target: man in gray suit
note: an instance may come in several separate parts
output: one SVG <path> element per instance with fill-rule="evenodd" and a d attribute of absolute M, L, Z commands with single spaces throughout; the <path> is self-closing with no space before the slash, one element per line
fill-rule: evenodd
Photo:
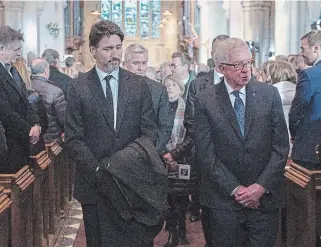
<path fill-rule="evenodd" d="M 228 38 L 215 52 L 214 59 L 220 73 L 224 75 L 224 79 L 218 84 L 211 86 L 196 96 L 195 107 L 195 135 L 196 157 L 197 161 L 200 166 L 201 181 L 200 190 L 200 200 L 208 217 L 210 236 L 212 241 L 209 246 L 214 247 L 238 247 L 242 246 L 259 247 L 269 247 L 274 246 L 279 220 L 279 209 L 283 203 L 283 187 L 284 179 L 283 175 L 289 149 L 288 134 L 280 97 L 277 89 L 268 84 L 264 84 L 251 80 L 252 57 L 248 47 L 244 41 L 236 38 Z"/>
<path fill-rule="evenodd" d="M 126 221 L 119 215 L 117 210 L 108 198 L 104 197 L 98 189 L 97 178 L 103 177 L 105 173 L 104 169 L 110 164 L 103 162 L 119 151 L 124 149 L 135 140 L 148 139 L 155 144 L 157 135 L 157 125 L 151 97 L 145 78 L 119 68 L 120 61 L 122 54 L 122 43 L 125 35 L 115 23 L 101 20 L 93 25 L 89 37 L 90 50 L 96 60 L 96 66 L 76 80 L 72 81 L 68 92 L 65 125 L 65 133 L 66 145 L 71 157 L 77 165 L 74 196 L 81 204 L 83 210 L 87 247 L 118 247 L 129 246 L 146 247 L 151 245 L 153 239 L 161 229 L 161 226 L 148 226 L 133 220 Z M 118 192 L 118 198 L 122 197 L 122 193 Z M 132 166 L 133 170 L 138 168 Z"/>
<path fill-rule="evenodd" d="M 145 78 L 147 82 L 152 98 L 154 109 L 156 115 L 158 127 L 158 136 L 156 144 L 157 151 L 160 153 L 166 152 L 165 146 L 168 142 L 171 135 L 173 124 L 169 116 L 170 112 L 168 94 L 165 86 L 157 82 L 147 78 Z M 132 44 L 126 48 L 125 53 L 125 59 L 124 64 L 127 70 L 138 75 L 146 77 L 148 58 L 148 50 L 140 44 Z"/>

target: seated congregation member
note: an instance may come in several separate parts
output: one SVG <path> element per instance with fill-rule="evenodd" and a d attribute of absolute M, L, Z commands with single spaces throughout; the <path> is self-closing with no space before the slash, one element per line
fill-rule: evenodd
<path fill-rule="evenodd" d="M 158 128 L 158 137 L 156 142 L 156 146 L 157 150 L 161 155 L 165 150 L 165 146 L 170 138 L 172 128 L 173 124 L 172 120 L 169 116 L 170 112 L 168 96 L 165 86 L 159 83 L 148 78 L 145 79 L 147 83 L 150 91 L 153 103 L 154 111 L 156 115 Z M 124 64 L 127 70 L 138 75 L 146 77 L 148 58 L 148 50 L 140 44 L 132 44 L 126 48 L 125 53 L 125 59 Z"/>
<path fill-rule="evenodd" d="M 66 106 L 65 98 L 63 92 L 60 88 L 56 86 L 48 79 L 50 71 L 48 62 L 43 58 L 37 58 L 32 60 L 31 67 L 31 74 L 32 72 L 31 80 L 32 86 L 35 91 L 40 94 L 44 103 L 46 111 L 46 115 L 48 120 L 48 128 L 44 132 L 44 138 L 46 145 L 54 141 L 61 142 L 61 136 L 64 131 L 65 108 Z"/>
<path fill-rule="evenodd" d="M 71 82 L 67 100 L 65 128 L 65 138 L 69 157 L 76 163 L 76 174 L 74 196 L 81 204 L 83 212 L 87 246 L 92 247 L 151 247 L 155 236 L 161 231 L 167 206 L 166 199 L 167 178 L 165 169 L 155 148 L 157 133 L 157 123 L 152 100 L 146 77 L 140 76 L 120 68 L 120 61 L 122 57 L 122 46 L 124 35 L 119 26 L 109 20 L 101 20 L 94 23 L 89 34 L 89 42 L 90 50 L 96 61 L 96 65 L 89 71 Z"/>
<path fill-rule="evenodd" d="M 277 89 L 271 85 L 251 80 L 252 55 L 245 41 L 235 38 L 228 38 L 214 53 L 215 64 L 224 78 L 219 84 L 213 85 L 196 96 L 195 107 L 195 139 L 196 157 L 201 174 L 200 197 L 203 212 L 207 214 L 211 240 L 210 247 L 234 247 L 239 246 L 262 247 L 270 247 L 274 246 L 279 223 L 279 209 L 284 203 L 284 171 L 289 149 L 288 134 L 280 97 Z"/>
<path fill-rule="evenodd" d="M 43 135 L 47 131 L 48 127 L 48 121 L 45 106 L 41 96 L 32 88 L 29 69 L 27 67 L 26 62 L 21 56 L 12 66 L 17 70 L 18 74 L 13 71 L 13 76 L 17 78 L 16 80 L 21 80 L 21 85 L 25 85 L 29 103 L 30 103 L 37 115 L 39 119 L 39 123 L 41 128 L 41 133 L 38 142 L 34 145 L 30 145 L 30 155 L 36 155 L 45 149 L 45 144 Z"/>
<path fill-rule="evenodd" d="M 12 64 L 15 63 L 18 58 L 21 57 L 23 37 L 21 33 L 8 26 L 0 26 L 0 109 L 0 120 L 2 123 L 4 128 L 7 141 L 7 152 L 4 158 L 0 162 L 0 173 L 15 173 L 28 163 L 30 154 L 30 144 L 35 144 L 38 142 L 41 130 L 38 118 L 34 110 L 28 101 L 25 87 L 20 80 L 15 80 L 12 74 L 13 69 Z"/>
<path fill-rule="evenodd" d="M 268 62 L 270 65 L 268 70 L 268 74 L 265 74 L 264 80 L 270 82 L 273 86 L 277 88 L 281 98 L 282 104 L 283 109 L 288 130 L 289 130 L 289 119 L 288 115 L 291 107 L 291 104 L 294 98 L 296 90 L 297 76 L 296 72 L 294 68 L 290 63 L 286 62 L 279 60 L 281 61 L 272 61 Z M 264 68 L 266 63 L 261 66 Z M 289 131 L 288 132 L 290 135 Z M 291 142 L 290 145 L 291 147 Z"/>
<path fill-rule="evenodd" d="M 65 60 L 66 70 L 66 74 L 72 78 L 78 78 L 79 74 L 79 72 L 75 62 L 75 58 L 73 57 L 67 57 Z"/>
<path fill-rule="evenodd" d="M 166 162 L 170 167 L 169 169 L 177 164 L 185 164 L 192 165 L 190 152 L 189 152 L 177 159 L 178 148 L 181 153 L 185 152 L 177 147 L 183 142 L 185 135 L 184 121 L 185 103 L 183 98 L 185 87 L 183 83 L 178 76 L 170 75 L 165 79 L 165 85 L 167 89 L 170 101 L 171 117 L 174 123 L 170 140 L 166 146 L 167 151 L 164 157 L 168 156 L 170 154 L 171 159 Z M 185 180 L 172 178 L 169 181 L 168 204 L 169 202 L 169 213 L 166 219 L 167 227 L 169 231 L 168 241 L 163 247 L 168 247 L 177 246 L 178 244 L 185 245 L 189 243 L 186 237 L 186 224 L 185 224 L 187 208 L 189 203 L 189 197 L 191 184 L 189 180 Z"/>
<path fill-rule="evenodd" d="M 60 57 L 59 52 L 53 49 L 47 49 L 43 52 L 42 57 L 46 59 L 49 64 L 49 68 L 50 72 L 49 79 L 54 85 L 60 88 L 64 93 L 66 97 L 68 90 L 68 89 L 71 79 L 71 77 L 63 73 L 59 70 L 59 59 Z"/>

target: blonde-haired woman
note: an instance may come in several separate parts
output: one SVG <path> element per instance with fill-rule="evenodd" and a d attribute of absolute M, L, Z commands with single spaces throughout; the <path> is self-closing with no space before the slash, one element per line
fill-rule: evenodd
<path fill-rule="evenodd" d="M 17 70 L 12 70 L 12 75 L 16 83 L 20 83 L 19 88 L 20 86 L 22 91 L 26 91 L 29 103 L 31 104 L 36 113 L 39 118 L 39 122 L 41 127 L 41 133 L 38 141 L 35 145 L 31 145 L 30 151 L 31 155 L 35 155 L 39 153 L 45 149 L 45 145 L 43 135 L 48 128 L 48 121 L 47 116 L 46 109 L 41 97 L 38 93 L 33 90 L 31 81 L 30 77 L 30 73 L 25 60 L 21 56 L 12 66 Z"/>
<path fill-rule="evenodd" d="M 266 82 L 270 83 L 278 89 L 281 99 L 287 126 L 289 131 L 289 119 L 288 115 L 291 107 L 291 104 L 294 98 L 296 89 L 297 78 L 297 74 L 294 68 L 290 63 L 283 61 L 272 61 L 266 63 L 261 66 L 264 68 L 266 68 L 264 74 L 265 73 Z M 292 145 L 291 146 L 292 149 Z"/>
<path fill-rule="evenodd" d="M 171 113 L 170 116 L 173 120 L 174 123 L 170 140 L 166 146 L 167 152 L 163 156 L 168 166 L 169 171 L 175 170 L 176 164 L 184 164 L 193 165 L 188 163 L 189 159 L 187 154 L 180 158 L 176 155 L 177 149 L 180 149 L 179 145 L 184 141 L 185 133 L 184 123 L 185 103 L 183 96 L 185 88 L 183 83 L 176 75 L 168 75 L 163 82 L 166 87 L 169 97 Z M 169 213 L 166 218 L 167 226 L 169 233 L 168 240 L 164 247 L 173 247 L 179 245 L 185 245 L 189 243 L 186 237 L 186 227 L 185 222 L 187 209 L 189 202 L 190 184 L 190 180 L 186 180 L 171 178 L 169 180 L 168 200 L 169 208 Z"/>

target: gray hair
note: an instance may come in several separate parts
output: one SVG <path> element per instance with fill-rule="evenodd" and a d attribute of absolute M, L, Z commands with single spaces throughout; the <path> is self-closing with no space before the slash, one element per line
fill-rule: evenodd
<path fill-rule="evenodd" d="M 143 46 L 139 44 L 135 43 L 136 44 L 132 44 L 126 48 L 125 53 L 125 62 L 128 62 L 132 60 L 132 57 L 134 53 L 137 53 L 142 54 L 147 53 L 147 57 L 148 55 L 148 50 Z"/>
<path fill-rule="evenodd" d="M 0 45 L 4 45 L 5 46 L 17 40 L 22 41 L 23 41 L 23 34 L 18 31 L 14 29 L 9 26 L 0 26 Z"/>
<path fill-rule="evenodd" d="M 306 34 L 300 39 L 301 41 L 306 38 L 308 39 L 308 43 L 310 47 L 316 44 L 319 44 L 321 47 L 321 30 L 313 30 Z"/>
<path fill-rule="evenodd" d="M 41 74 L 45 72 L 45 70 L 49 68 L 49 64 L 45 58 L 39 58 L 41 57 L 33 59 L 30 67 L 31 73 L 32 75 L 36 75 Z"/>
<path fill-rule="evenodd" d="M 59 55 L 58 51 L 57 51 L 53 49 L 47 49 L 43 52 L 42 57 L 46 59 L 50 66 L 51 65 L 57 65 L 57 59 L 59 59 Z"/>
<path fill-rule="evenodd" d="M 65 60 L 65 64 L 67 68 L 68 66 L 68 68 L 72 66 L 74 64 L 75 60 L 75 58 L 73 57 L 67 57 Z"/>
<path fill-rule="evenodd" d="M 217 66 L 223 63 L 229 63 L 230 56 L 232 51 L 237 48 L 242 47 L 247 47 L 250 54 L 250 51 L 246 42 L 238 38 L 229 38 L 219 44 L 213 55 L 213 57 L 214 61 Z"/>

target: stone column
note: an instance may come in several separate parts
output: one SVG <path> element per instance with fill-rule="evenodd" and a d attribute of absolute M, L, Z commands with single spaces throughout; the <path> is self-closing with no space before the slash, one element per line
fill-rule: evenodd
<path fill-rule="evenodd" d="M 2 10 L 0 10 L 0 12 L 2 16 L 2 24 L 7 25 L 17 30 L 22 30 L 23 23 L 22 21 L 22 17 L 23 11 L 24 1 L 3 1 L 2 4 Z"/>
<path fill-rule="evenodd" d="M 24 35 L 23 50 L 23 57 L 26 58 L 28 53 L 32 52 L 32 53 L 36 54 L 37 52 L 38 40 L 35 38 L 38 36 L 37 29 L 37 2 L 33 1 L 26 1 L 24 5 L 23 12 L 23 24 L 22 31 Z"/>
<path fill-rule="evenodd" d="M 227 13 L 223 10 L 222 6 L 222 2 L 219 1 L 204 0 L 200 1 L 201 11 L 201 32 L 200 39 L 201 37 L 200 44 L 200 63 L 206 63 L 207 59 L 211 57 L 211 49 L 212 51 L 211 44 L 213 39 L 217 36 L 223 34 L 227 34 Z"/>
<path fill-rule="evenodd" d="M 243 22 L 244 20 L 244 26 L 243 39 L 247 41 L 251 40 L 258 43 L 260 48 L 259 47 L 259 52 L 256 57 L 256 64 L 258 65 L 266 61 L 267 61 L 270 48 L 271 28 L 270 17 L 270 13 L 272 2 L 270 1 L 262 1 L 256 0 L 254 1 L 250 0 L 246 0 L 242 2 L 242 4 L 244 17 Z"/>
<path fill-rule="evenodd" d="M 242 40 L 243 36 L 243 28 L 244 30 L 243 23 L 243 10 L 240 1 L 231 1 L 230 4 L 230 19 L 229 24 L 230 22 L 229 35 L 232 37 L 241 38 Z"/>

